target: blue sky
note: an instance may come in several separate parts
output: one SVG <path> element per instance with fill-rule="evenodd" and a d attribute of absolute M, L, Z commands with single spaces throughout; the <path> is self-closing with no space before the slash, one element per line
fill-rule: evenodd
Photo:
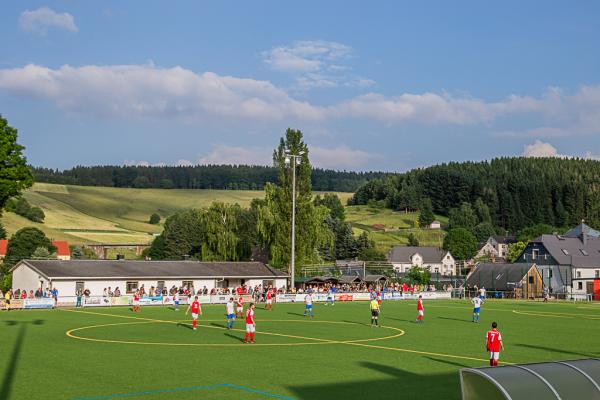
<path fill-rule="evenodd" d="M 75 165 L 124 164 L 270 163 L 270 154 L 287 126 L 303 130 L 311 151 L 311 161 L 320 167 L 353 170 L 402 170 L 446 161 L 481 160 L 504 155 L 600 157 L 600 3 L 596 1 L 413 2 L 315 1 L 292 2 L 272 1 L 234 2 L 214 1 L 113 1 L 96 2 L 66 1 L 6 1 L 0 16 L 0 113 L 19 130 L 30 164 L 64 169 Z"/>

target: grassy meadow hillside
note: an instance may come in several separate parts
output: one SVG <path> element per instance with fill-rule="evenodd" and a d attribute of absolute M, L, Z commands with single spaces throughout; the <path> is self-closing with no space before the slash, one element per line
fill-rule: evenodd
<path fill-rule="evenodd" d="M 408 237 L 412 232 L 418 239 L 421 246 L 430 246 L 441 247 L 445 231 L 441 230 L 421 229 L 418 225 L 418 213 L 413 212 L 393 211 L 389 209 L 363 205 L 361 206 L 350 206 L 346 207 L 346 220 L 352 224 L 355 234 L 359 234 L 365 231 L 369 232 L 370 237 L 375 241 L 378 248 L 382 251 L 387 252 L 393 245 L 408 244 Z M 443 227 L 447 226 L 448 221 L 447 217 L 436 215 L 436 219 L 441 222 Z"/>
<path fill-rule="evenodd" d="M 248 206 L 253 198 L 263 197 L 263 191 L 151 189 L 139 189 L 81 186 L 40 183 L 36 183 L 31 189 L 25 192 L 24 196 L 32 205 L 41 207 L 46 215 L 44 224 L 35 223 L 13 213 L 5 212 L 2 219 L 9 236 L 20 228 L 27 226 L 34 226 L 44 231 L 49 238 L 67 240 L 72 244 L 103 243 L 147 243 L 152 240 L 153 234 L 162 232 L 162 224 L 152 225 L 147 223 L 150 215 L 155 212 L 161 215 L 162 221 L 168 216 L 180 210 L 207 206 L 214 201 L 220 201 Z M 351 193 L 337 193 L 345 204 Z"/>
<path fill-rule="evenodd" d="M 220 201 L 248 206 L 253 198 L 263 197 L 263 191 L 229 190 L 215 190 L 143 189 L 100 187 L 37 183 L 23 195 L 32 205 L 41 207 L 46 215 L 45 222 L 41 224 L 35 223 L 13 213 L 5 212 L 1 218 L 9 235 L 26 226 L 36 226 L 45 232 L 51 239 L 66 240 L 73 244 L 106 243 L 148 243 L 153 239 L 153 235 L 162 232 L 162 223 L 166 217 L 180 210 L 190 208 L 207 206 L 214 201 Z M 414 233 L 422 245 L 440 246 L 443 240 L 444 232 L 439 230 L 419 229 L 418 224 L 418 213 L 408 213 L 367 206 L 347 206 L 346 211 L 346 220 L 352 224 L 356 235 L 367 230 L 381 251 L 387 251 L 392 245 L 407 244 L 409 233 Z M 150 215 L 156 211 L 162 218 L 161 224 L 153 225 L 147 223 Z M 352 193 L 337 193 L 344 205 Z M 444 226 L 448 223 L 446 218 L 437 216 Z"/>

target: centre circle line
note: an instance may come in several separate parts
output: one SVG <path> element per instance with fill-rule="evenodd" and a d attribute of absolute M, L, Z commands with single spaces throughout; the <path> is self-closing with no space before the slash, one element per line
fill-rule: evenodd
<path fill-rule="evenodd" d="M 195 343 L 178 343 L 156 342 L 148 342 L 91 338 L 76 335 L 74 332 L 103 327 L 139 324 L 160 323 L 182 324 L 182 321 L 172 321 L 158 320 L 128 316 L 117 316 L 130 319 L 143 320 L 141 321 L 105 324 L 86 326 L 72 329 L 66 332 L 66 336 L 75 339 L 97 342 L 131 344 L 177 346 L 244 346 L 244 344 Z M 384 340 L 399 337 L 405 334 L 404 330 L 395 327 L 381 326 L 384 328 L 400 332 L 396 334 L 377 338 L 349 340 L 335 340 L 284 334 L 264 331 L 260 334 L 285 337 L 298 339 L 311 340 L 316 342 L 284 343 L 264 343 L 258 344 L 264 346 L 283 346 L 304 345 L 327 344 L 346 344 Z M 290 322 L 338 324 L 356 324 L 351 322 L 331 321 L 314 321 L 292 320 L 265 320 L 264 322 Z M 225 330 L 226 327 L 205 325 L 202 322 L 221 322 L 221 320 L 202 320 L 200 325 L 205 328 L 220 329 Z M 91 312 L 84 312 L 90 314 L 95 314 L 113 316 L 113 314 L 107 314 Z M 232 329 L 239 332 L 245 332 L 241 329 Z M 188 322 L 183 324 L 189 325 Z"/>

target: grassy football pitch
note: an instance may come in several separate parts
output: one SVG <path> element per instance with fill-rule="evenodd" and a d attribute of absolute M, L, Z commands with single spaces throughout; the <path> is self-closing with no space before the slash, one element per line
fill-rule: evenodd
<path fill-rule="evenodd" d="M 225 330 L 224 305 L 205 305 L 198 331 L 192 331 L 183 307 L 179 312 L 165 307 L 144 307 L 138 315 L 125 308 L 87 308 L 83 310 L 25 310 L 0 313 L 0 398 L 5 400 L 27 398 L 66 399 L 183 399 L 335 399 L 460 398 L 459 368 L 487 366 L 484 337 L 492 321 L 497 321 L 506 347 L 500 362 L 520 363 L 599 357 L 598 334 L 600 326 L 600 307 L 589 303 L 565 304 L 488 300 L 482 308 L 481 324 L 472 323 L 469 301 L 429 301 L 425 303 L 425 323 L 415 325 L 416 303 L 411 301 L 383 302 L 380 328 L 371 328 L 368 303 L 338 303 L 333 307 L 315 303 L 313 320 L 303 317 L 303 304 L 276 304 L 273 312 L 257 308 L 256 344 L 242 344 L 245 324 L 238 320 L 233 331 Z"/>

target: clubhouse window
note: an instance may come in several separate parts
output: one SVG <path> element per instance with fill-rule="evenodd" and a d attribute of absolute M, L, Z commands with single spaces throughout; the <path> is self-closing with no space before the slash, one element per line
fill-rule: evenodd
<path fill-rule="evenodd" d="M 131 294 L 138 290 L 138 282 L 131 281 L 127 281 L 129 282 L 126 282 L 126 292 L 127 294 Z"/>

